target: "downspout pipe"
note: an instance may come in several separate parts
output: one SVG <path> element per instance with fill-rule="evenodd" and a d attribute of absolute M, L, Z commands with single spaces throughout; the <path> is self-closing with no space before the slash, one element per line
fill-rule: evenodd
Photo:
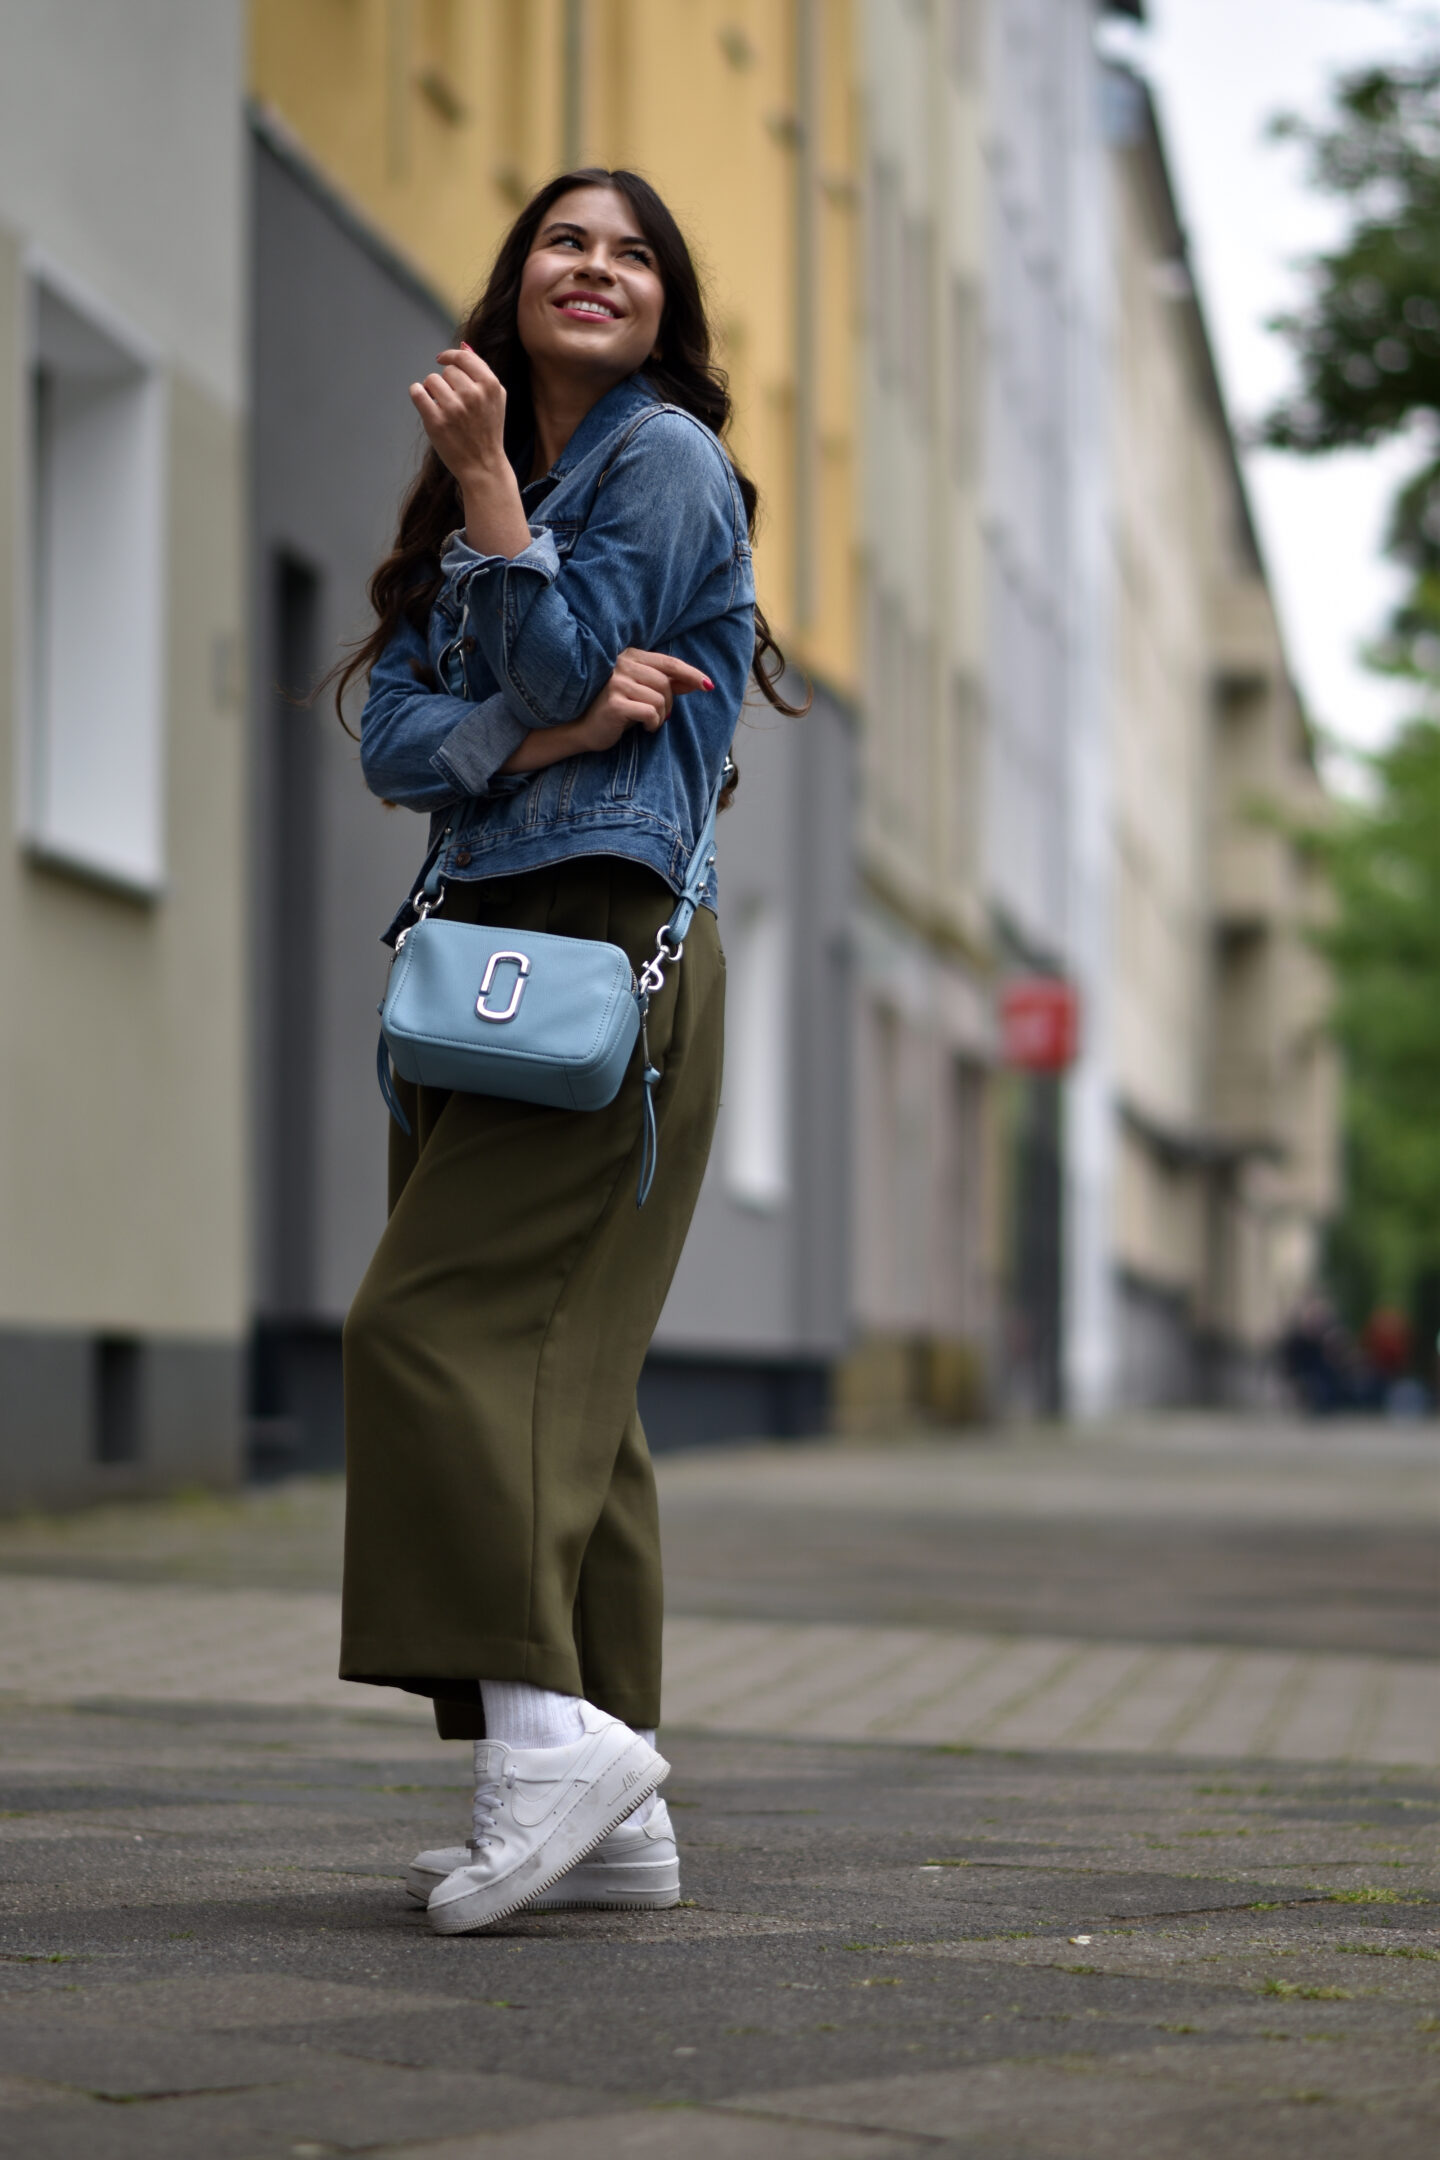
<path fill-rule="evenodd" d="M 794 544 L 793 589 L 794 629 L 803 636 L 813 625 L 816 600 L 815 558 L 817 459 L 817 214 L 819 130 L 819 10 L 815 0 L 795 0 L 796 145 L 794 223 L 795 262 L 794 267 Z"/>
<path fill-rule="evenodd" d="M 581 163 L 584 144 L 584 113 L 585 17 L 584 0 L 563 0 L 562 43 L 562 113 L 561 146 L 562 163 L 569 170 Z"/>

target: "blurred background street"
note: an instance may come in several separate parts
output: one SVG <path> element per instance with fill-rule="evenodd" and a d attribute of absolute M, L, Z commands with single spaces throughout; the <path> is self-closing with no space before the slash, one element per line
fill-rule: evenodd
<path fill-rule="evenodd" d="M 666 1702 L 677 1727 L 797 1736 L 1440 1765 L 1440 1612 L 1435 1595 L 1440 1489 L 1429 1435 L 1360 1421 L 1326 1427 L 1211 1417 L 1122 1427 L 1077 1441 L 1051 1436 L 885 1446 L 715 1449 L 661 1463 L 668 1615 Z M 0 1525 L 0 1687 L 33 1698 L 280 1703 L 396 1714 L 404 1700 L 334 1679 L 344 1484 L 311 1479 L 230 1499 L 200 1497 Z"/>
<path fill-rule="evenodd" d="M 469 1751 L 437 1742 L 425 1707 L 333 1680 L 341 1493 L 336 1480 L 15 1522 L 0 1532 L 5 1919 L 0 2143 L 18 2155 L 486 2153 L 736 2157 L 936 2153 L 995 2156 L 1424 2154 L 1433 2139 L 1440 1660 L 1434 1594 L 1436 1489 L 1428 1440 L 1375 1422 L 1312 1426 L 1205 1418 L 1131 1424 L 1087 1438 L 715 1450 L 661 1465 L 670 1608 L 665 1732 L 687 1903 L 670 1915 L 536 1915 L 457 1943 L 433 1937 L 399 1881 L 410 1852 L 462 1834 Z"/>

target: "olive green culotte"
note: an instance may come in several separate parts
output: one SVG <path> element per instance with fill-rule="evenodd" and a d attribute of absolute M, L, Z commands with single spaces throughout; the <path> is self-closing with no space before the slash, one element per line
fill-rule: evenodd
<path fill-rule="evenodd" d="M 649 1016 L 650 1049 L 664 1076 L 657 1091 L 659 1170 L 644 1209 L 637 1209 L 642 1086 L 637 1055 L 613 1104 L 598 1112 L 576 1112 L 400 1084 L 412 1137 L 391 1128 L 390 1218 L 345 1325 L 347 1499 L 341 1676 L 432 1695 L 442 1735 L 481 1735 L 478 1679 L 522 1681 L 586 1698 L 637 1728 L 660 1719 L 662 1583 L 654 1478 L 634 1396 L 639 1373 L 684 1243 L 708 1157 L 720 1090 L 725 970 L 714 916 L 702 908 Z M 604 856 L 447 888 L 445 915 L 510 929 L 607 940 L 623 948 L 638 972 L 675 900 L 648 868 Z"/>

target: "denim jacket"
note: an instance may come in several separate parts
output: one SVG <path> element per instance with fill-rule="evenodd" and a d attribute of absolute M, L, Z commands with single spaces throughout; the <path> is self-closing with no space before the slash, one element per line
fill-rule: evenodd
<path fill-rule="evenodd" d="M 522 490 L 532 539 L 519 556 L 480 555 L 455 534 L 442 557 L 443 581 L 424 639 L 405 624 L 373 668 L 361 723 L 361 762 L 368 786 L 381 797 L 431 814 L 430 841 L 446 878 L 476 879 L 534 869 L 577 856 L 616 855 L 650 866 L 677 892 L 738 717 L 753 656 L 754 587 L 745 513 L 733 469 L 711 430 L 679 408 L 661 403 L 638 374 L 617 385 L 587 414 L 550 472 Z M 632 728 L 607 752 L 582 753 L 535 772 L 505 776 L 498 770 L 531 730 L 578 719 L 599 694 L 626 646 L 674 653 L 709 675 L 715 689 L 679 697 L 658 733 Z M 416 680 L 415 665 L 433 670 L 444 690 L 426 690 Z M 385 936 L 391 938 L 410 916 L 408 901 Z M 716 905 L 713 872 L 705 902 Z"/>

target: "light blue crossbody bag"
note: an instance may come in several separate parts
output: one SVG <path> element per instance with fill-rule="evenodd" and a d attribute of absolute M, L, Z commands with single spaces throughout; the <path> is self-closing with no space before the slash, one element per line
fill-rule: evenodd
<path fill-rule="evenodd" d="M 646 1026 L 650 998 L 662 988 L 667 967 L 677 964 L 715 859 L 714 840 L 720 797 L 732 768 L 729 756 L 712 792 L 679 898 L 638 978 L 621 948 L 605 942 L 447 921 L 438 912 L 445 896 L 438 851 L 412 901 L 416 920 L 399 934 L 381 1016 L 376 1072 L 386 1105 L 406 1133 L 411 1129 L 393 1088 L 391 1071 L 416 1084 L 576 1110 L 602 1109 L 616 1098 L 638 1039 L 642 1056 L 643 1146 L 636 1206 L 643 1206 L 653 1182 L 658 1148 L 654 1095 L 662 1076 L 650 1057 Z"/>

